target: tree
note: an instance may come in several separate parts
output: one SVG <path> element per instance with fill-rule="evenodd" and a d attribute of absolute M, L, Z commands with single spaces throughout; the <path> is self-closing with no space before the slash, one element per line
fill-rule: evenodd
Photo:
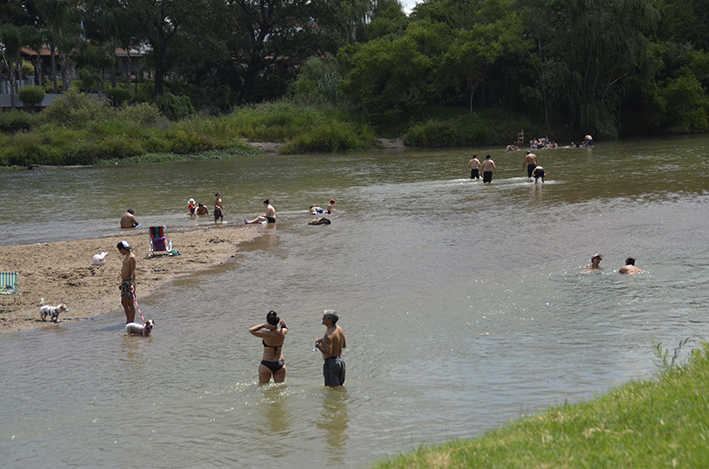
<path fill-rule="evenodd" d="M 537 44 L 530 63 L 537 72 L 538 83 L 546 102 L 556 108 L 567 126 L 572 129 L 580 127 L 584 132 L 597 134 L 602 137 L 616 137 L 619 133 L 619 119 L 620 105 L 632 78 L 641 75 L 650 76 L 653 72 L 652 63 L 649 59 L 649 36 L 655 28 L 660 15 L 652 2 L 617 0 L 550 0 L 542 2 L 525 2 L 524 7 L 528 35 L 534 38 Z M 541 33 L 537 28 L 541 18 L 545 19 L 546 29 Z"/>
<path fill-rule="evenodd" d="M 33 110 L 36 104 L 42 103 L 45 98 L 46 94 L 44 87 L 38 86 L 25 86 L 21 91 L 20 89 L 19 97 L 22 102 L 30 105 Z"/>
<path fill-rule="evenodd" d="M 76 11 L 71 0 L 36 0 L 37 6 L 42 18 L 46 22 L 48 34 L 47 35 L 51 57 L 51 72 L 54 88 L 54 93 L 58 93 L 56 55 L 59 54 L 62 65 L 62 82 L 64 91 L 68 90 L 69 84 L 67 69 L 69 63 L 68 54 L 72 46 L 76 44 L 79 24 L 75 15 Z"/>
<path fill-rule="evenodd" d="M 9 77 L 11 92 L 11 108 L 15 109 L 16 80 L 17 68 L 17 64 L 20 58 L 20 53 L 22 45 L 22 39 L 19 30 L 10 24 L 0 25 L 0 53 L 2 56 L 2 60 Z"/>
<path fill-rule="evenodd" d="M 383 123 L 402 118 L 406 114 L 418 113 L 426 102 L 429 75 L 433 62 L 420 51 L 413 37 L 407 36 L 392 40 L 384 38 L 366 43 L 347 46 L 338 53 L 338 58 L 349 71 L 342 84 L 343 92 L 350 102 L 369 116 Z"/>
<path fill-rule="evenodd" d="M 35 52 L 34 62 L 35 74 L 37 80 L 36 84 L 42 87 L 43 81 L 43 73 L 41 51 L 47 41 L 48 34 L 46 29 L 42 28 L 38 28 L 31 26 L 26 26 L 22 28 L 21 33 L 23 45 Z"/>
<path fill-rule="evenodd" d="M 233 0 L 230 4 L 230 22 L 228 26 L 232 37 L 229 43 L 229 48 L 234 58 L 244 69 L 243 80 L 247 101 L 258 97 L 257 83 L 264 71 L 268 71 L 274 74 L 313 55 L 328 52 L 335 52 L 342 41 L 342 15 L 340 10 L 343 0 Z"/>

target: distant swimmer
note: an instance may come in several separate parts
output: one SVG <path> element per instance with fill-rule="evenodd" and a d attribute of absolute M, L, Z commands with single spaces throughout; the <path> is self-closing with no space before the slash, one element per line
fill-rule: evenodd
<path fill-rule="evenodd" d="M 495 164 L 493 160 L 491 160 L 491 155 L 488 154 L 485 161 L 481 164 L 481 168 L 483 171 L 483 183 L 492 183 L 493 170 L 496 175 L 497 173 L 497 169 Z"/>
<path fill-rule="evenodd" d="M 593 144 L 593 137 L 590 135 L 586 135 L 584 139 L 583 147 L 591 147 Z"/>
<path fill-rule="evenodd" d="M 537 156 L 533 153 L 528 150 L 523 163 L 523 171 L 526 165 L 527 166 L 528 178 L 531 178 L 535 167 L 537 166 Z"/>
<path fill-rule="evenodd" d="M 524 131 L 522 128 L 518 134 L 517 143 L 517 145 L 520 149 L 523 145 L 524 143 Z"/>
<path fill-rule="evenodd" d="M 125 214 L 121 217 L 120 224 L 120 228 L 134 228 L 139 226 L 138 222 L 134 215 L 134 210 L 130 207 Z"/>
<path fill-rule="evenodd" d="M 329 215 L 330 214 L 335 211 L 335 210 L 334 206 L 336 202 L 335 199 L 330 199 L 330 201 L 326 209 L 326 211 Z"/>
<path fill-rule="evenodd" d="M 635 266 L 635 258 L 631 257 L 628 257 L 625 262 L 626 262 L 626 265 L 620 268 L 619 271 L 620 274 L 631 274 L 640 273 L 641 271 L 640 269 Z"/>
<path fill-rule="evenodd" d="M 471 179 L 480 179 L 479 169 L 481 168 L 481 164 L 479 160 L 477 159 L 477 155 L 473 155 L 473 158 L 471 159 L 466 167 L 466 171 L 471 170 L 470 180 Z"/>
<path fill-rule="evenodd" d="M 600 270 L 600 263 L 603 259 L 603 258 L 602 254 L 598 253 L 596 253 L 592 256 L 591 260 L 591 264 L 585 266 L 586 271 L 587 270 Z"/>
<path fill-rule="evenodd" d="M 539 165 L 538 164 L 535 168 L 533 173 L 535 185 L 537 183 L 540 178 L 543 184 L 544 180 L 545 172 L 543 167 Z"/>

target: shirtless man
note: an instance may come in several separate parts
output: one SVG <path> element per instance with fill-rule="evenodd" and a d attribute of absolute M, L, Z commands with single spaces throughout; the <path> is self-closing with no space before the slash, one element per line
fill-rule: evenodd
<path fill-rule="evenodd" d="M 625 260 L 626 264 L 626 265 L 620 268 L 619 271 L 620 274 L 632 274 L 639 273 L 642 271 L 634 265 L 635 263 L 635 258 L 631 257 L 629 257 Z"/>
<path fill-rule="evenodd" d="M 539 165 L 538 164 L 535 168 L 533 173 L 535 185 L 537 183 L 540 178 L 541 178 L 542 183 L 544 183 L 544 180 L 545 172 L 543 167 Z"/>
<path fill-rule="evenodd" d="M 136 267 L 136 256 L 131 252 L 131 248 L 125 240 L 118 243 L 117 247 L 120 253 L 125 256 L 122 264 L 121 273 L 121 285 L 118 287 L 121 292 L 121 301 L 125 312 L 127 324 L 134 322 L 135 314 L 135 289 Z"/>
<path fill-rule="evenodd" d="M 492 178 L 493 170 L 497 174 L 496 166 L 493 160 L 491 160 L 491 155 L 488 154 L 485 161 L 481 164 L 481 168 L 483 171 L 483 183 L 492 183 Z"/>
<path fill-rule="evenodd" d="M 339 319 L 338 314 L 334 311 L 330 310 L 326 310 L 323 315 L 322 324 L 326 326 L 327 330 L 323 337 L 316 339 L 315 348 L 321 352 L 324 360 L 323 371 L 325 386 L 329 386 L 335 388 L 343 385 L 345 380 L 346 368 L 344 360 L 342 356 L 342 349 L 347 347 L 344 333 L 340 326 L 335 325 Z"/>
<path fill-rule="evenodd" d="M 590 135 L 586 135 L 584 139 L 583 147 L 588 147 L 592 146 L 593 142 L 593 137 Z"/>
<path fill-rule="evenodd" d="M 217 192 L 215 195 L 214 210 L 214 215 L 215 225 L 219 219 L 223 224 L 222 198 L 221 200 L 220 193 Z"/>
<path fill-rule="evenodd" d="M 518 134 L 517 145 L 520 149 L 523 146 L 524 142 L 524 131 L 522 128 Z"/>
<path fill-rule="evenodd" d="M 255 224 L 263 222 L 272 223 L 276 223 L 276 217 L 275 208 L 271 205 L 267 198 L 263 203 L 266 209 L 266 214 L 258 216 L 254 219 L 250 221 L 245 219 L 245 224 Z"/>
<path fill-rule="evenodd" d="M 469 162 L 466 168 L 466 171 L 471 170 L 470 180 L 471 179 L 480 179 L 479 169 L 481 168 L 481 164 L 479 160 L 477 159 L 477 155 L 473 155 L 473 157 Z"/>
<path fill-rule="evenodd" d="M 121 228 L 134 228 L 140 225 L 134 215 L 134 210 L 130 207 L 125 214 L 121 217 L 120 224 Z"/>
<path fill-rule="evenodd" d="M 523 171 L 526 165 L 527 166 L 528 178 L 531 178 L 534 170 L 537 165 L 537 156 L 533 153 L 528 150 L 523 163 Z"/>
<path fill-rule="evenodd" d="M 200 203 L 199 203 L 197 208 L 196 210 L 196 214 L 201 216 L 202 215 L 208 215 L 209 213 L 208 209 L 204 204 Z"/>

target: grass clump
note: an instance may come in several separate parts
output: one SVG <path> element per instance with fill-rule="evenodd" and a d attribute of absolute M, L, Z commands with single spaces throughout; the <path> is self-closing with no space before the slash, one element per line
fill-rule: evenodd
<path fill-rule="evenodd" d="M 709 432 L 709 403 L 706 397 L 709 390 L 709 345 L 703 343 L 701 349 L 692 350 L 686 365 L 678 365 L 658 347 L 660 361 L 668 366 L 661 371 L 657 380 L 628 383 L 591 402 L 551 408 L 541 414 L 523 418 L 474 440 L 461 440 L 430 448 L 422 448 L 389 461 L 376 464 L 374 468 L 500 468 L 504 467 L 527 468 L 554 467 L 577 468 L 617 467 L 709 467 L 709 453 L 706 449 Z"/>

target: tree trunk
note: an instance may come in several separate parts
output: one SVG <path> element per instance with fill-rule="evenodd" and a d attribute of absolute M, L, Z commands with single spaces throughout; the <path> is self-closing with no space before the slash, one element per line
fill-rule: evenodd
<path fill-rule="evenodd" d="M 53 84 L 53 93 L 58 94 L 57 72 L 56 65 L 56 47 L 52 42 L 50 45 L 50 56 L 51 72 Z"/>
<path fill-rule="evenodd" d="M 127 82 L 128 91 L 131 92 L 131 75 L 130 64 L 131 62 L 130 51 L 127 51 L 127 58 L 125 62 L 125 68 L 126 72 Z"/>

